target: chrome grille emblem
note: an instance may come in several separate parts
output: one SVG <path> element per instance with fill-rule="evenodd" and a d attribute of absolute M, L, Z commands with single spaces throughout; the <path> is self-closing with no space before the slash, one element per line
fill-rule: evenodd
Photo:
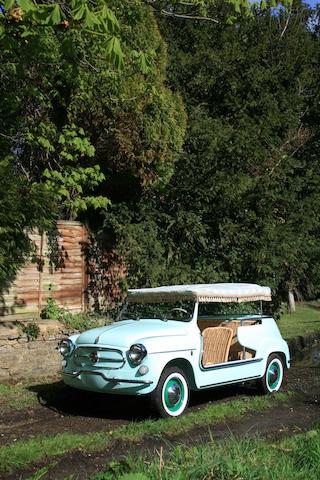
<path fill-rule="evenodd" d="M 89 356 L 90 359 L 92 363 L 96 363 L 98 360 L 98 356 L 97 352 L 91 352 Z"/>

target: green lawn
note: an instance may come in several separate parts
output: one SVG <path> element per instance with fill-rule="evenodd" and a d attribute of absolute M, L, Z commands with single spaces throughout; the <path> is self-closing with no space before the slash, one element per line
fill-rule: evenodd
<path fill-rule="evenodd" d="M 312 301 L 314 302 L 309 302 L 297 304 L 296 308 L 296 312 L 293 314 L 283 314 L 278 322 L 278 325 L 282 334 L 286 338 L 290 338 L 294 337 L 308 334 L 320 331 L 320 301 Z"/>
<path fill-rule="evenodd" d="M 166 448 L 155 453 L 154 458 L 148 462 L 143 456 L 136 456 L 124 458 L 120 463 L 112 462 L 106 467 L 105 471 L 91 476 L 89 480 L 245 480 L 320 480 L 320 427 L 306 433 L 291 436 L 279 441 L 252 439 L 247 438 L 241 439 L 232 438 L 217 442 L 212 440 L 209 444 L 196 446 L 192 448 L 182 445 L 175 448 Z"/>
<path fill-rule="evenodd" d="M 29 407 L 38 403 L 37 398 L 35 393 L 28 391 L 26 387 L 22 385 L 6 385 L 0 383 L 0 414 L 8 414 L 13 411 L 23 410 Z"/>

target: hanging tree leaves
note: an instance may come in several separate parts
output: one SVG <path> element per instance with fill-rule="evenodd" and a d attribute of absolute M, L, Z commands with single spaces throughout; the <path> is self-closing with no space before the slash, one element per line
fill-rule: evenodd
<path fill-rule="evenodd" d="M 118 36 L 120 25 L 113 11 L 109 8 L 104 0 L 96 0 L 93 2 L 86 0 L 76 0 L 56 2 L 41 2 L 29 0 L 5 0 L 0 7 L 0 42 L 4 47 L 11 48 L 17 45 L 18 40 L 30 37 L 38 36 L 44 28 L 67 29 L 81 30 L 83 32 L 97 36 L 104 36 L 107 40 L 108 47 L 106 51 L 107 58 L 111 61 L 119 68 L 123 67 L 124 58 Z"/>

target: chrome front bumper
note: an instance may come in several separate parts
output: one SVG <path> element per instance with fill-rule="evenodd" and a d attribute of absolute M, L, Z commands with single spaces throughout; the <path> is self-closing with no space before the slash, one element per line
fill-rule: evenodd
<path fill-rule="evenodd" d="M 124 383 L 146 385 L 150 385 L 154 382 L 152 381 L 140 380 L 134 380 L 124 379 L 113 377 L 107 377 L 104 373 L 96 371 L 86 370 L 81 370 L 75 372 L 69 373 L 62 371 L 59 373 L 63 375 L 63 376 L 67 376 L 72 378 L 76 378 L 83 374 L 96 375 L 102 377 L 105 381 L 115 383 Z"/>

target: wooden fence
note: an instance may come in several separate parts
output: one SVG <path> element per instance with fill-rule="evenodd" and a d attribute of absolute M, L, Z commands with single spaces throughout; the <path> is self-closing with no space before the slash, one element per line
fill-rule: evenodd
<path fill-rule="evenodd" d="M 74 312 L 82 312 L 86 310 L 87 304 L 86 292 L 87 282 L 86 267 L 81 245 L 87 238 L 88 233 L 85 227 L 79 222 L 65 221 L 58 221 L 57 226 L 57 232 L 53 235 L 34 233 L 30 236 L 36 247 L 35 255 L 19 272 L 11 288 L 0 300 L 0 322 L 37 318 L 50 296 L 55 299 L 59 306 L 65 307 Z"/>

